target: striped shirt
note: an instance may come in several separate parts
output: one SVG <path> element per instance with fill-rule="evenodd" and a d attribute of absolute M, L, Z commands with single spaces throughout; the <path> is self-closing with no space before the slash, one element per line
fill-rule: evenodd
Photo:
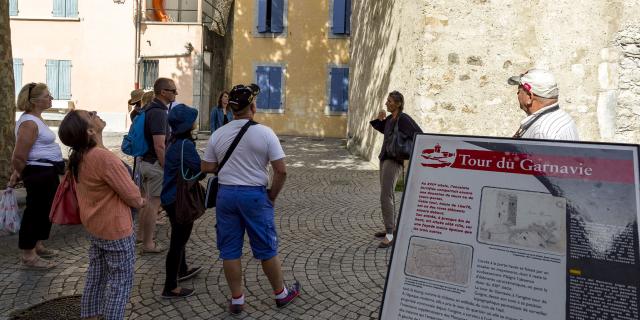
<path fill-rule="evenodd" d="M 521 138 L 536 139 L 579 141 L 578 131 L 575 122 L 568 113 L 561 109 L 541 115 L 525 132 Z M 558 105 L 556 102 L 555 104 L 545 107 L 530 115 L 521 121 L 521 126 L 525 126 L 530 121 L 534 120 L 537 115 L 545 111 Z"/>

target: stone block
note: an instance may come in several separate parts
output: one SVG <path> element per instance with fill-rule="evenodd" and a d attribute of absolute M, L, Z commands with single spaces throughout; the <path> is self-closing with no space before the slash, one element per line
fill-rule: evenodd
<path fill-rule="evenodd" d="M 597 108 L 597 117 L 599 126 L 600 136 L 604 139 L 610 140 L 614 137 L 616 130 L 616 117 L 617 95 L 616 91 L 611 90 L 602 92 L 598 95 Z"/>
<path fill-rule="evenodd" d="M 619 77 L 618 74 L 618 69 L 617 64 L 609 63 L 604 62 L 599 64 L 598 69 L 598 79 L 599 85 L 601 90 L 616 90 L 618 87 L 618 81 Z"/>

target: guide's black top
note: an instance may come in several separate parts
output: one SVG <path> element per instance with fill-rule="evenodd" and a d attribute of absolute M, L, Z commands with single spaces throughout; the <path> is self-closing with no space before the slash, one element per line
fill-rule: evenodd
<path fill-rule="evenodd" d="M 397 120 L 393 120 L 391 115 L 387 116 L 384 120 L 380 120 L 376 119 L 369 122 L 374 129 L 384 134 L 384 139 L 379 158 L 381 162 L 387 159 L 392 159 L 402 164 L 402 161 L 389 156 L 386 153 L 387 147 L 391 142 L 391 135 L 393 132 L 396 121 L 398 121 L 398 130 L 404 134 L 411 137 L 416 133 L 422 133 L 423 131 L 419 126 L 410 116 L 405 113 L 400 112 Z"/>

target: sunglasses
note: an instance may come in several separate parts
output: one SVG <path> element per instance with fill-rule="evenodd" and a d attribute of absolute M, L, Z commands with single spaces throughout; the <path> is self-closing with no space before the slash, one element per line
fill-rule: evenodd
<path fill-rule="evenodd" d="M 171 92 L 174 94 L 177 94 L 177 89 L 163 89 L 163 90 Z"/>

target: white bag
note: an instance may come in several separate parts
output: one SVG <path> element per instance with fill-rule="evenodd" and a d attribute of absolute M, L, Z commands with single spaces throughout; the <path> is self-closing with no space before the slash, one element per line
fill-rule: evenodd
<path fill-rule="evenodd" d="M 2 197 L 0 200 L 0 218 L 2 229 L 11 233 L 16 233 L 20 230 L 21 219 L 18 206 L 16 197 L 13 188 L 8 188 L 2 192 Z"/>

